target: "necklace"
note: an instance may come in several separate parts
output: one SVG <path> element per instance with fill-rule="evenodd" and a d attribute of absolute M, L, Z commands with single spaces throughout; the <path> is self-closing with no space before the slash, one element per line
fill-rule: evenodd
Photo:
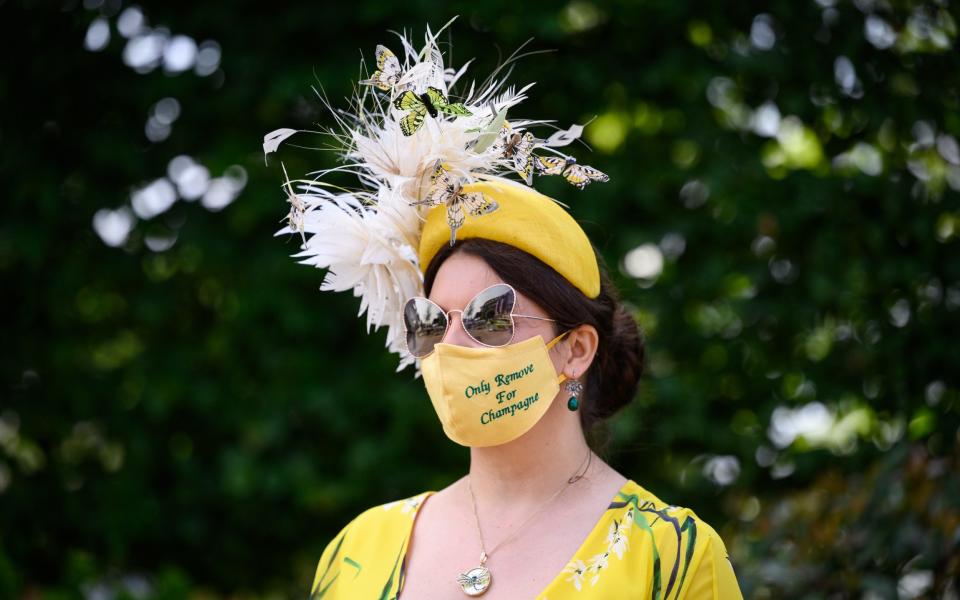
<path fill-rule="evenodd" d="M 488 557 L 494 550 L 513 538 L 532 518 L 538 514 L 566 489 L 569 485 L 581 479 L 589 468 L 593 453 L 590 449 L 585 460 L 587 466 L 579 474 L 572 476 L 538 509 L 524 520 L 508 537 L 501 541 L 488 551 L 486 550 L 476 506 L 476 502 L 469 476 L 468 483 L 481 546 L 481 552 L 479 565 L 459 575 L 457 580 L 463 591 L 469 596 L 479 596 L 487 590 L 492 582 L 492 574 L 485 564 Z M 576 470 L 580 472 L 580 467 Z"/>

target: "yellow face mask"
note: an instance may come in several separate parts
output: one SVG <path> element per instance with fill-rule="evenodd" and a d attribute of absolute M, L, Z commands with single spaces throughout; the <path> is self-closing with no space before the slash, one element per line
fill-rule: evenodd
<path fill-rule="evenodd" d="M 421 371 L 428 394 L 447 436 L 457 444 L 472 447 L 494 446 L 510 442 L 530 430 L 546 412 L 559 390 L 559 384 L 567 378 L 563 373 L 558 376 L 547 351 L 565 334 L 561 334 L 546 344 L 539 335 L 520 342 L 498 347 L 469 347 L 437 342 L 431 354 L 421 360 Z"/>

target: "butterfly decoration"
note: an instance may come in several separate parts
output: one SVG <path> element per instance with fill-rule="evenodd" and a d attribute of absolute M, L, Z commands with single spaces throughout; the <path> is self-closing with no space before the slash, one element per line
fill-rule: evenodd
<path fill-rule="evenodd" d="M 423 125 L 426 115 L 436 118 L 441 113 L 457 116 L 471 116 L 472 112 L 466 108 L 463 103 L 450 103 L 447 97 L 438 89 L 434 87 L 427 87 L 426 92 L 419 95 L 410 90 L 404 91 L 394 102 L 394 106 L 400 110 L 408 111 L 400 121 L 401 130 L 405 136 L 411 136 Z"/>
<path fill-rule="evenodd" d="M 534 155 L 535 166 L 539 174 L 546 175 L 561 175 L 571 184 L 581 190 L 588 184 L 594 181 L 603 182 L 609 181 L 609 176 L 602 172 L 590 166 L 578 164 L 573 157 L 544 156 Z"/>
<path fill-rule="evenodd" d="M 450 246 L 455 243 L 457 230 L 462 226 L 465 220 L 465 213 L 475 216 L 487 214 L 494 211 L 499 207 L 498 203 L 479 192 L 463 192 L 462 187 L 462 178 L 455 176 L 438 160 L 435 164 L 431 180 L 431 185 L 424 199 L 410 204 L 411 206 L 418 205 L 434 206 L 445 203 L 447 222 L 451 231 Z"/>
<path fill-rule="evenodd" d="M 528 185 L 532 185 L 532 180 L 534 159 L 533 150 L 537 141 L 531 132 L 514 131 L 509 124 L 504 123 L 495 142 L 491 146 L 494 155 L 511 161 L 514 169 Z"/>
<path fill-rule="evenodd" d="M 307 206 L 304 200 L 293 190 L 293 186 L 289 179 L 283 163 L 281 163 L 283 170 L 285 179 L 284 190 L 286 193 L 288 202 L 291 206 L 288 215 L 284 218 L 287 222 L 287 225 L 291 231 L 296 231 L 300 233 L 304 246 L 306 246 L 304 217 L 307 211 Z"/>
<path fill-rule="evenodd" d="M 370 79 L 363 80 L 359 83 L 371 85 L 385 91 L 390 91 L 399 81 L 402 75 L 401 67 L 398 59 L 388 48 L 379 44 L 376 48 L 376 56 L 377 70 L 371 75 Z"/>

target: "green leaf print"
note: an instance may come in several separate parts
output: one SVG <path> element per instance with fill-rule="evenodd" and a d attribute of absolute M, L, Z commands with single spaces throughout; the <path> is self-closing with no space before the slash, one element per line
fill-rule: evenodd
<path fill-rule="evenodd" d="M 683 571 L 678 589 L 678 596 L 680 589 L 683 589 L 683 584 L 696 544 L 697 531 L 696 522 L 692 517 L 688 516 L 685 520 L 681 530 L 690 530 Z"/>
<path fill-rule="evenodd" d="M 380 600 L 393 600 L 396 596 L 395 594 L 393 598 L 389 598 L 388 595 L 393 585 L 394 579 L 396 575 L 397 566 L 401 558 L 403 550 L 403 544 L 401 544 L 400 552 L 398 552 L 394 565 L 391 570 L 389 578 L 385 584 L 380 596 Z"/>
<path fill-rule="evenodd" d="M 336 580 L 340 573 L 336 573 L 327 584 L 321 587 L 318 585 L 314 592 L 310 597 L 310 600 L 318 600 L 322 599 L 330 587 Z"/>
<path fill-rule="evenodd" d="M 641 513 L 650 513 L 667 522 L 671 523 L 677 536 L 677 544 L 678 552 L 671 569 L 671 573 L 664 596 L 664 600 L 670 598 L 671 592 L 675 591 L 674 598 L 678 597 L 695 549 L 697 533 L 696 520 L 689 516 L 685 519 L 682 527 L 677 518 L 670 516 L 666 509 L 656 509 L 653 501 L 645 501 L 641 506 L 637 495 L 625 495 L 621 493 L 617 495 L 624 498 L 624 502 L 615 502 L 611 504 L 610 508 L 625 506 L 630 503 L 636 509 L 634 517 L 636 523 L 649 533 L 653 542 L 654 560 L 654 579 L 652 593 L 652 600 L 660 600 L 661 587 L 659 554 L 657 550 L 651 525 Z M 687 546 L 683 554 L 683 569 L 680 580 L 680 585 L 674 590 L 681 560 L 682 535 L 684 531 L 688 531 L 687 540 Z"/>
<path fill-rule="evenodd" d="M 650 536 L 653 555 L 653 578 L 651 594 L 651 600 L 660 600 L 661 596 L 661 565 L 659 553 L 654 534 L 646 518 L 641 512 L 638 506 L 638 496 L 634 494 L 627 495 L 620 492 L 617 496 L 624 498 L 624 501 L 611 503 L 609 509 L 626 507 L 628 505 L 632 505 L 634 509 L 633 516 L 634 523 L 644 530 Z"/>
<path fill-rule="evenodd" d="M 316 587 L 310 596 L 310 600 L 320 600 L 339 575 L 339 572 L 332 577 L 330 581 L 323 585 L 324 580 L 330 571 L 330 569 L 340 550 L 345 539 L 347 530 L 345 529 L 338 540 L 323 572 L 317 583 Z"/>
<path fill-rule="evenodd" d="M 354 580 L 358 576 L 362 570 L 362 566 L 359 563 L 347 556 L 344 556 L 344 561 L 354 567 L 357 571 L 355 574 Z"/>

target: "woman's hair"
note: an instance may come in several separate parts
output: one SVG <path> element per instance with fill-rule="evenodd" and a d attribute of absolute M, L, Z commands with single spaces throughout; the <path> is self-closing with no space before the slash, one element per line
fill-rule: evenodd
<path fill-rule="evenodd" d="M 622 304 L 600 256 L 594 249 L 600 268 L 600 292 L 597 298 L 590 299 L 551 267 L 529 253 L 504 243 L 481 238 L 465 238 L 452 246 L 445 244 L 432 259 L 426 270 L 424 280 L 425 292 L 429 294 L 440 266 L 452 254 L 460 252 L 480 258 L 506 282 L 538 305 L 553 319 L 554 336 L 583 324 L 593 325 L 599 336 L 598 350 L 585 375 L 586 380 L 580 410 L 581 425 L 590 445 L 601 452 L 609 442 L 609 429 L 598 431 L 596 427 L 632 401 L 638 388 L 644 365 L 644 343 L 642 334 L 636 322 Z"/>

